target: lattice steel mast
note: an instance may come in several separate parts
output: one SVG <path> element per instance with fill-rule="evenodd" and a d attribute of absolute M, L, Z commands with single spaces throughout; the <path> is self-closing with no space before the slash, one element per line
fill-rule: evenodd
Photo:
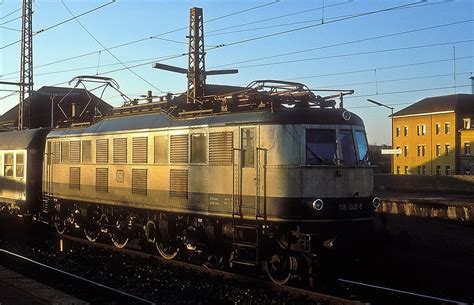
<path fill-rule="evenodd" d="M 20 130 L 29 127 L 30 113 L 33 91 L 33 46 L 32 23 L 32 4 L 33 0 L 23 0 L 22 17 L 21 47 L 20 80 L 20 96 L 19 101 L 18 124 L 18 129 Z M 28 96 L 29 99 L 30 107 L 28 107 L 28 112 L 26 115 L 27 119 L 25 121 L 25 101 Z"/>
<path fill-rule="evenodd" d="M 187 74 L 188 85 L 187 88 L 187 103 L 200 103 L 205 95 L 205 90 L 206 76 L 210 75 L 233 74 L 239 71 L 235 69 L 221 70 L 206 71 L 205 66 L 204 26 L 203 13 L 202 8 L 194 7 L 190 9 L 189 35 L 187 37 L 189 40 L 188 65 L 188 69 L 157 63 L 152 66 L 155 68 L 170 71 L 178 73 Z"/>
<path fill-rule="evenodd" d="M 188 73 L 188 104 L 193 102 L 193 98 L 199 99 L 204 95 L 205 77 L 205 53 L 204 46 L 203 13 L 202 8 L 193 7 L 190 11 L 189 36 Z"/>

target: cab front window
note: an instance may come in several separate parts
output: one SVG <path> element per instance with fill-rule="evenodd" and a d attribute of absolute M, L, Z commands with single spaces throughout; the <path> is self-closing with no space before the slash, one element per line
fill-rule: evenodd
<path fill-rule="evenodd" d="M 336 131 L 333 129 L 306 129 L 306 165 L 315 165 L 334 164 L 336 160 Z"/>
<path fill-rule="evenodd" d="M 355 136 L 357 144 L 359 155 L 359 163 L 366 164 L 370 163 L 369 162 L 369 154 L 368 145 L 365 133 L 364 131 L 355 131 Z"/>

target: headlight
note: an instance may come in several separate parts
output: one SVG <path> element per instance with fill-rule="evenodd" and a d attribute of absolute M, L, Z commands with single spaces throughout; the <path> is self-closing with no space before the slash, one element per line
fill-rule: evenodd
<path fill-rule="evenodd" d="M 379 197 L 375 197 L 372 201 L 373 206 L 376 210 L 380 205 L 380 203 L 381 201 Z"/>
<path fill-rule="evenodd" d="M 312 204 L 313 209 L 314 209 L 318 211 L 322 210 L 324 205 L 323 201 L 321 199 L 317 199 L 313 201 Z"/>

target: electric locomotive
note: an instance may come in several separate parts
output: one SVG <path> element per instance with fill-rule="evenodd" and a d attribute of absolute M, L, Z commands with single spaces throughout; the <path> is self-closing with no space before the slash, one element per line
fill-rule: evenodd
<path fill-rule="evenodd" d="M 354 230 L 370 227 L 380 200 L 373 196 L 373 167 L 370 163 L 365 128 L 361 118 L 343 108 L 343 98 L 354 91 L 341 91 L 322 98 L 300 83 L 264 80 L 255 82 L 239 91 L 209 97 L 197 107 L 171 100 L 150 105 L 132 105 L 118 110 L 117 114 L 86 127 L 51 130 L 44 140 L 45 149 L 42 170 L 42 203 L 38 218 L 53 223 L 60 235 L 69 230 L 81 230 L 92 243 L 103 235 L 109 236 L 117 248 L 125 247 L 130 239 L 143 238 L 152 243 L 163 258 L 172 259 L 180 252 L 190 251 L 206 258 L 208 263 L 227 261 L 233 266 L 242 265 L 264 268 L 272 281 L 284 285 L 292 276 L 312 270 L 319 252 L 334 246 L 336 237 Z M 334 98 L 341 99 L 338 106 Z"/>

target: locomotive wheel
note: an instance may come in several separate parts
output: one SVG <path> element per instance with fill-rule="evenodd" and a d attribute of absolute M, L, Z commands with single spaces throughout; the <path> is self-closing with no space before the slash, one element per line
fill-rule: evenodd
<path fill-rule="evenodd" d="M 57 216 L 56 215 L 54 222 L 54 226 L 58 234 L 63 235 L 66 231 L 67 227 L 66 226 L 66 220 Z"/>
<path fill-rule="evenodd" d="M 161 256 L 165 259 L 170 260 L 174 259 L 177 255 L 179 251 L 179 249 L 177 246 L 170 242 L 156 242 L 155 244 L 158 251 Z"/>
<path fill-rule="evenodd" d="M 268 276 L 272 282 L 278 285 L 285 285 L 290 279 L 292 275 L 292 271 L 296 269 L 297 263 L 295 258 L 285 253 L 279 252 L 271 256 L 268 261 L 265 262 L 265 270 Z"/>
<path fill-rule="evenodd" d="M 100 235 L 100 231 L 98 228 L 92 227 L 89 226 L 89 227 L 84 228 L 84 233 L 86 237 L 90 242 L 96 242 Z"/>
<path fill-rule="evenodd" d="M 129 239 L 126 235 L 120 232 L 114 232 L 109 234 L 113 243 L 117 248 L 121 249 L 125 247 L 128 243 Z"/>

